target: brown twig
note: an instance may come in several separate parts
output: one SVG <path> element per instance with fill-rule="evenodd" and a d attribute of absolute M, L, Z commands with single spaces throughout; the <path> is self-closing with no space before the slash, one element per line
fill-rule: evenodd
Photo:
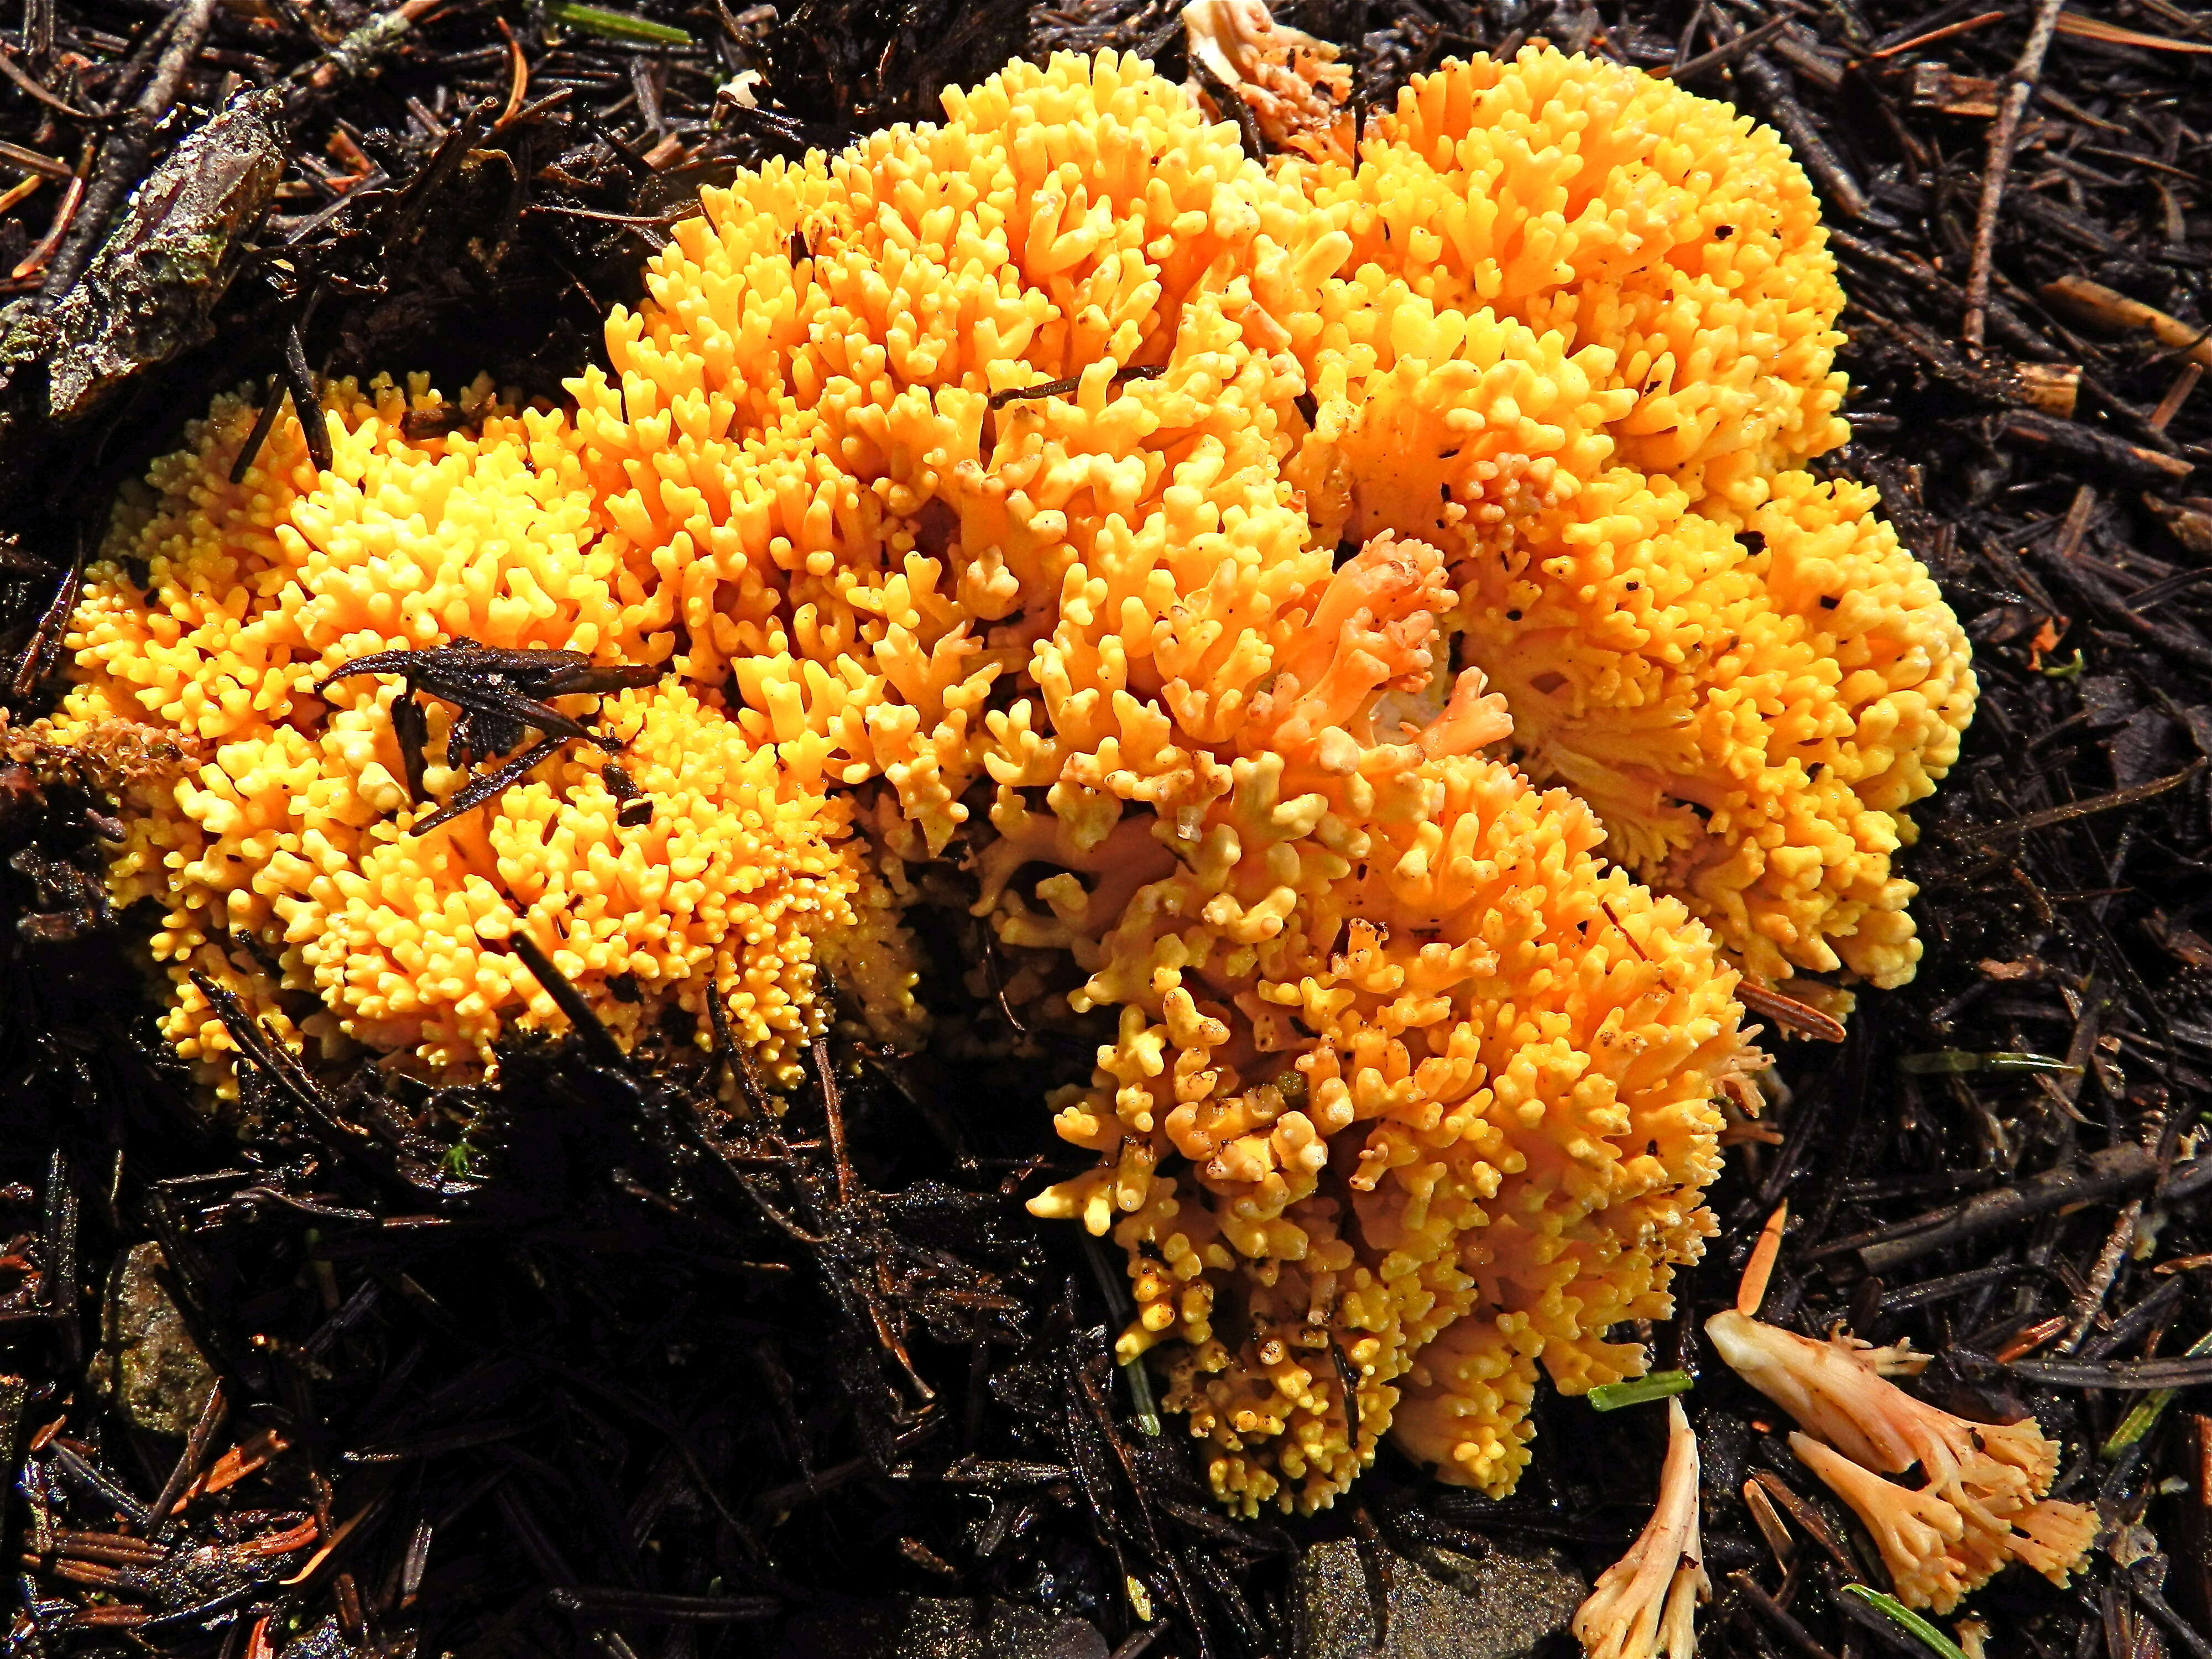
<path fill-rule="evenodd" d="M 1769 988 L 1755 985 L 1747 981 L 1738 983 L 1736 997 L 1748 1011 L 1799 1034 L 1826 1042 L 1840 1042 L 1845 1039 L 1845 1028 L 1831 1016 L 1800 1000 Z"/>
<path fill-rule="evenodd" d="M 1730 1574 L 1730 1579 L 1746 1601 L 1802 1659 L 1834 1659 L 1832 1656 L 1813 1638 L 1809 1632 L 1774 1598 L 1759 1587 L 1747 1571 Z"/>
<path fill-rule="evenodd" d="M 219 1380 L 211 1392 L 167 1480 L 148 1514 L 149 1532 L 158 1532 L 193 1480 L 198 1477 L 207 1453 L 227 1414 L 228 1404 L 225 1385 Z"/>
<path fill-rule="evenodd" d="M 1772 40 L 1786 28 L 1790 21 L 1787 17 L 1776 19 L 1675 66 L 1663 66 L 1652 71 L 1654 78 L 1668 78 L 1684 83 L 1715 69 L 1734 62 Z"/>
<path fill-rule="evenodd" d="M 302 319 L 295 319 L 286 332 L 283 375 L 289 390 L 307 448 L 318 471 L 326 471 L 332 465 L 333 457 L 318 385 L 305 353 Z"/>
<path fill-rule="evenodd" d="M 2077 549 L 2095 507 L 2098 497 L 2094 485 L 2084 483 L 2078 486 L 2063 526 L 2056 553 L 2059 560 L 2069 559 Z"/>
<path fill-rule="evenodd" d="M 619 1067 L 625 1060 L 619 1046 L 579 991 L 528 933 L 518 926 L 507 935 L 512 951 L 568 1020 L 573 1030 L 598 1064 Z"/>
<path fill-rule="evenodd" d="M 1079 374 L 1018 387 L 1004 388 L 989 395 L 988 407 L 995 411 L 1015 401 L 1072 396 L 1080 389 L 1082 376 Z M 1114 384 L 1157 379 L 1164 373 L 1164 366 L 1126 367 L 1117 369 L 1110 378 Z"/>
<path fill-rule="evenodd" d="M 1856 1249 L 1867 1272 L 1882 1275 L 1948 1245 L 2068 1206 L 2143 1189 L 2156 1182 L 2159 1164 L 2154 1151 L 2130 1142 L 2097 1152 L 2074 1168 L 2052 1171 L 1969 1200 L 1963 1205 L 1918 1217 L 1864 1234 L 1834 1241 L 1811 1253 L 1814 1260 Z M 2212 1158 L 2179 1165 L 2161 1199 L 2168 1202 L 2187 1198 L 2212 1185 Z"/>
<path fill-rule="evenodd" d="M 1828 205 L 1838 214 L 1855 221 L 1864 217 L 1871 204 L 1862 186 L 1792 93 L 1787 76 L 1769 59 L 1755 52 L 1745 57 L 1738 76 L 1753 88 L 1769 118 L 1784 131 L 1796 155 L 1821 185 Z"/>
<path fill-rule="evenodd" d="M 64 162 L 25 146 L 0 139 L 0 161 L 50 179 L 65 179 L 72 176 L 72 169 Z"/>
<path fill-rule="evenodd" d="M 273 374 L 267 379 L 262 404 L 252 425 L 234 460 L 228 478 L 234 486 L 242 483 L 264 444 L 286 400 L 289 392 L 283 377 Z"/>
<path fill-rule="evenodd" d="M 528 84 L 528 63 L 520 41 L 504 19 L 494 18 L 508 49 L 510 59 L 510 90 L 502 111 L 493 125 L 494 132 L 503 130 L 514 121 L 523 105 Z"/>
<path fill-rule="evenodd" d="M 833 1060 L 826 1038 L 817 1036 L 812 1040 L 812 1053 L 822 1091 L 831 1144 L 839 1202 L 850 1203 L 855 1179 L 848 1150 L 840 1092 L 835 1079 Z"/>
<path fill-rule="evenodd" d="M 2065 1334 L 2056 1346 L 2057 1352 L 2071 1353 L 2077 1347 L 2100 1310 L 2114 1281 L 2124 1252 L 2135 1239 L 2144 1202 L 2139 1196 L 2123 1206 L 2081 1293 L 2075 1298 Z"/>
<path fill-rule="evenodd" d="M 12 51 L 3 43 L 0 43 L 0 73 L 31 98 L 70 118 L 81 121 L 93 121 L 100 118 L 95 112 L 76 109 L 52 94 L 15 64 Z"/>
<path fill-rule="evenodd" d="M 36 275 L 45 266 L 74 222 L 86 188 L 85 179 L 75 174 L 70 178 L 46 234 L 9 272 L 11 280 L 21 280 Z"/>
<path fill-rule="evenodd" d="M 2205 368 L 2192 355 L 2172 383 L 2147 423 L 2153 431 L 2164 432 L 2193 392 Z M 2078 486 L 2055 553 L 2059 560 L 2069 559 L 2076 551 L 2097 503 L 2097 492 L 2094 485 L 2084 483 Z M 2059 289 L 2079 283 L 2130 307 L 2136 304 L 2081 278 L 2070 277 L 2051 286 Z M 2162 313 L 2151 313 L 2179 330 L 2188 327 Z M 2142 609 L 2145 596 L 2139 592 L 2130 603 L 2130 610 Z"/>
<path fill-rule="evenodd" d="M 1992 269 L 1996 231 L 2014 146 L 2026 108 L 2033 91 L 2065 0 L 2039 0 L 2035 18 L 2021 57 L 2005 79 L 2005 91 L 1989 145 L 1968 276 L 1962 336 L 1967 343 L 1978 348 L 1983 343 Z"/>
<path fill-rule="evenodd" d="M 295 106 L 307 103 L 373 69 L 424 15 L 444 0 L 404 0 L 403 4 L 376 16 L 341 40 L 312 65 L 295 73 Z"/>
<path fill-rule="evenodd" d="M 2111 811 L 2132 807 L 2185 784 L 2203 770 L 2206 763 L 2201 758 L 2164 777 L 2107 794 L 2050 808 L 1999 823 L 1977 827 L 1965 838 L 1976 841 L 1993 841 Z"/>
<path fill-rule="evenodd" d="M 2212 54 L 2212 42 L 2188 40 L 2128 28 L 2091 17 L 2071 14 L 2059 16 L 2056 27 L 2060 33 L 2109 45 L 2191 54 Z"/>
<path fill-rule="evenodd" d="M 1994 435 L 2001 441 L 2008 441 L 2041 451 L 2053 453 L 2138 484 L 2154 485 L 2186 477 L 2195 468 L 2190 460 L 2120 439 L 2093 427 L 2027 410 L 2008 411 L 1996 422 Z"/>
<path fill-rule="evenodd" d="M 1959 21 L 1915 36 L 1896 44 L 1869 53 L 1867 62 L 1881 61 L 1973 30 L 2008 15 L 2004 10 L 1990 10 L 1973 17 Z"/>
<path fill-rule="evenodd" d="M 67 577 L 58 587 L 55 597 L 35 626 L 17 661 L 15 675 L 9 689 L 18 702 L 28 698 L 55 665 L 64 633 L 78 600 L 86 560 L 82 546 Z"/>
<path fill-rule="evenodd" d="M 2190 398 L 2204 373 L 2206 366 L 2191 357 L 2170 386 L 2147 423 L 2154 430 L 2164 431 Z"/>
<path fill-rule="evenodd" d="M 2212 1381 L 2212 1355 L 2128 1362 L 2093 1363 L 2029 1359 L 2013 1362 L 2007 1368 L 2014 1373 L 2047 1385 L 2136 1392 L 2197 1387 Z"/>
<path fill-rule="evenodd" d="M 1870 204 L 1867 196 L 1792 91 L 1790 77 L 1749 43 L 1764 30 L 1743 31 L 1739 24 L 1716 9 L 1706 14 L 1721 43 L 1707 58 L 1724 50 L 1741 54 L 1736 77 L 1754 92 L 1765 115 L 1785 134 L 1796 155 L 1822 187 L 1828 205 L 1844 216 L 1855 220 L 1863 216 Z M 1701 62 L 1692 58 L 1673 73 L 1679 79 Z"/>

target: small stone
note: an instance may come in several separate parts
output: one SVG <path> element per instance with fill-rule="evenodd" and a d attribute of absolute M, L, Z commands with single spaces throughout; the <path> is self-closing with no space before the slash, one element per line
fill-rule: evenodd
<path fill-rule="evenodd" d="M 1340 1540 L 1318 1544 L 1308 1549 L 1295 1574 L 1298 1620 L 1297 1659 L 1523 1659 L 1565 1629 L 1589 1589 L 1586 1581 L 1557 1553 L 1499 1542 L 1480 1560 L 1439 1551 L 1460 1583 L 1441 1581 L 1414 1560 L 1390 1551 L 1388 1639 L 1376 1646 L 1365 1573 L 1354 1542 Z"/>
<path fill-rule="evenodd" d="M 93 1376 L 127 1420 L 149 1434 L 185 1437 L 198 1420 L 216 1381 L 159 1277 L 166 1264 L 159 1245 L 149 1242 L 135 1245 L 115 1267 L 102 1319 L 102 1349 L 91 1367 Z"/>
<path fill-rule="evenodd" d="M 1109 1645 L 1096 1627 L 1082 1619 L 1050 1616 L 1034 1608 L 992 1598 L 906 1597 L 855 1608 L 807 1613 L 790 1621 L 780 1654 L 788 1659 L 805 1654 L 810 1659 L 1109 1659 Z"/>

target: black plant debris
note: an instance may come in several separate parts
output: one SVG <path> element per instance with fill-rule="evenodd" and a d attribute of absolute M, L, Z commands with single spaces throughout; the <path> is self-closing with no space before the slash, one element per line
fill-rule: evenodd
<path fill-rule="evenodd" d="M 456 706 L 446 743 L 446 765 L 466 770 L 479 758 L 501 756 L 520 747 L 526 730 L 541 732 L 541 740 L 507 763 L 470 781 L 442 809 L 410 828 L 416 836 L 485 804 L 569 741 L 605 744 L 586 723 L 562 714 L 542 699 L 555 696 L 603 693 L 653 684 L 660 672 L 649 666 L 596 666 L 580 653 L 567 651 L 494 649 L 471 640 L 441 647 L 379 653 L 349 661 L 315 685 L 318 695 L 338 680 L 374 674 L 399 678 L 408 694 L 394 703 L 392 715 L 411 801 L 427 801 L 422 782 L 428 720 L 418 696 L 430 696 Z"/>
<path fill-rule="evenodd" d="M 1000 1596 L 1089 1623 L 1124 1654 L 1289 1655 L 1294 1553 L 1318 1535 L 1358 1540 L 1379 1601 L 1390 1546 L 1420 1560 L 1534 1539 L 1601 1567 L 1649 1513 L 1663 1439 L 1657 1413 L 1542 1400 L 1535 1466 L 1506 1503 L 1433 1487 L 1390 1455 L 1335 1513 L 1308 1522 L 1236 1523 L 1208 1502 L 1185 1440 L 1109 1363 L 1113 1315 L 1079 1242 L 1021 1212 L 1054 1148 L 1035 1077 L 939 1070 L 828 1039 L 787 1115 L 767 1113 L 739 1059 L 670 1037 L 624 1060 L 595 1028 L 513 1051 L 497 1088 L 436 1090 L 307 1072 L 236 1010 L 240 1101 L 214 1123 L 164 1045 L 99 874 L 116 777 L 186 763 L 128 733 L 65 756 L 30 740 L 106 500 L 219 391 L 252 379 L 272 416 L 326 374 L 414 368 L 555 396 L 702 181 L 903 118 L 1017 52 L 1139 47 L 1184 72 L 1170 0 L 1019 3 L 489 0 L 24 0 L 0 42 L 0 692 L 16 717 L 0 768 L 0 1454 L 12 1478 L 0 1539 L 21 1576 L 0 1631 L 7 1654 L 170 1652 L 239 1659 L 599 1651 L 612 1659 L 773 1652 L 896 1594 Z M 1864 1656 L 1917 1650 L 1843 1586 L 1882 1580 L 1856 1524 L 1789 1456 L 1776 1413 L 1728 1376 L 1699 1334 L 1776 1202 L 1796 1214 L 1766 1316 L 1934 1352 L 1919 1392 L 1970 1417 L 2035 1416 L 2068 1447 L 2058 1495 L 2098 1505 L 2106 1528 L 2090 1571 L 2064 1592 L 2014 1570 L 1972 1600 L 1993 1654 L 2063 1657 L 2212 1652 L 2212 14 L 2168 0 L 1633 0 L 1311 2 L 1282 15 L 1347 48 L 1363 112 L 1445 55 L 1542 38 L 1669 73 L 1780 127 L 1819 184 L 1848 291 L 1855 442 L 1825 465 L 1872 482 L 1977 641 L 1982 711 L 1908 860 L 1927 957 L 1907 991 L 1863 994 L 1841 1042 L 1778 1005 L 1790 1099 L 1740 1147 L 1716 1200 L 1725 1233 L 1652 1340 L 1656 1364 L 1696 1373 L 1716 1656 Z M 133 1416 L 102 1304 L 148 1262 L 204 1363 L 184 1417 Z M 422 663 L 410 683 L 468 712 L 471 751 L 574 738 L 481 665 Z M 757 108 L 721 88 L 755 70 Z"/>

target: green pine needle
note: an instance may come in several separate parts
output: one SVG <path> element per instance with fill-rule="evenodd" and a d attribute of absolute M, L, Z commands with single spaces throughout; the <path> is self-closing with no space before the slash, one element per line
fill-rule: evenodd
<path fill-rule="evenodd" d="M 2101 1455 L 2108 1459 L 2146 1437 L 2176 1396 L 2177 1389 L 2158 1389 L 2147 1393 L 2120 1423 L 2101 1449 Z M 2196 1358 L 2212 1352 L 2212 1331 L 2209 1331 L 2186 1351 L 2186 1357 Z"/>
<path fill-rule="evenodd" d="M 1844 1592 L 1871 1606 L 1917 1639 L 1941 1659 L 1966 1659 L 1960 1648 L 1931 1623 L 1891 1596 L 1856 1582 L 1844 1586 Z"/>
<path fill-rule="evenodd" d="M 1950 1049 L 1903 1055 L 1899 1061 L 1899 1069 L 1910 1074 L 1928 1075 L 1957 1074 L 1979 1071 L 1998 1073 L 2039 1073 L 2079 1076 L 2083 1069 L 2057 1057 L 2023 1051 L 2002 1051 L 1985 1053 Z"/>
<path fill-rule="evenodd" d="M 616 40 L 644 44 L 690 47 L 693 37 L 682 28 L 570 0 L 555 0 L 545 8 L 548 20 L 560 27 Z"/>
<path fill-rule="evenodd" d="M 1686 1370 L 1654 1371 L 1643 1377 L 1597 1386 L 1589 1390 L 1586 1398 L 1593 1409 L 1607 1412 L 1689 1392 L 1694 1386 L 1694 1378 Z"/>
<path fill-rule="evenodd" d="M 1143 1359 L 1139 1358 L 1120 1364 L 1119 1368 L 1130 1391 L 1137 1425 L 1140 1432 L 1150 1437 L 1158 1437 L 1162 1431 L 1161 1421 L 1149 1374 Z"/>

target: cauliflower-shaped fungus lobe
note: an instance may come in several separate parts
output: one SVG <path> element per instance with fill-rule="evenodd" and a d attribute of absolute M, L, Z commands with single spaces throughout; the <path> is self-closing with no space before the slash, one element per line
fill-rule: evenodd
<path fill-rule="evenodd" d="M 447 1075 L 495 1064 L 498 1038 L 559 1018 L 501 941 L 524 927 L 623 1039 L 720 1006 L 772 1073 L 823 1028 L 825 969 L 887 1040 L 915 1034 L 913 951 L 897 918 L 917 866 L 959 861 L 972 876 L 994 994 L 1024 1022 L 1102 1038 L 1094 1078 L 1054 1099 L 1060 1134 L 1097 1159 L 1034 1201 L 1122 1245 L 1139 1307 L 1121 1353 L 1157 1346 L 1224 1502 L 1326 1504 L 1390 1432 L 1443 1478 L 1504 1492 L 1523 1465 L 1539 1367 L 1571 1393 L 1643 1369 L 1611 1327 L 1668 1315 L 1671 1271 L 1702 1249 L 1723 1091 L 1750 1093 L 1738 982 L 1839 966 L 1884 984 L 1911 972 L 1903 811 L 1950 763 L 1973 698 L 1963 637 L 1863 490 L 1802 470 L 1840 440 L 1835 284 L 1809 188 L 1771 132 L 1637 71 L 1535 48 L 1420 77 L 1349 153 L 1317 142 L 1263 166 L 1182 89 L 1115 55 L 1023 64 L 945 98 L 945 119 L 741 174 L 674 230 L 564 410 L 338 386 L 320 412 L 335 459 L 318 473 L 289 420 L 231 485 L 249 411 L 224 403 L 119 520 L 78 613 L 64 733 L 127 718 L 177 732 L 198 763 L 173 788 L 146 790 L 112 877 L 120 896 L 160 899 L 177 1042 L 210 1059 L 228 1045 L 186 970 L 227 985 L 280 1030 Z M 462 641 L 662 670 L 495 801 L 421 833 L 394 733 L 398 680 L 324 678 L 361 655 Z M 1247 27 L 1243 44 L 1310 88 L 1333 85 L 1325 59 Z M 653 805 L 641 823 L 607 769 L 617 761 Z M 463 773 L 430 764 L 424 793 L 452 802 Z"/>

